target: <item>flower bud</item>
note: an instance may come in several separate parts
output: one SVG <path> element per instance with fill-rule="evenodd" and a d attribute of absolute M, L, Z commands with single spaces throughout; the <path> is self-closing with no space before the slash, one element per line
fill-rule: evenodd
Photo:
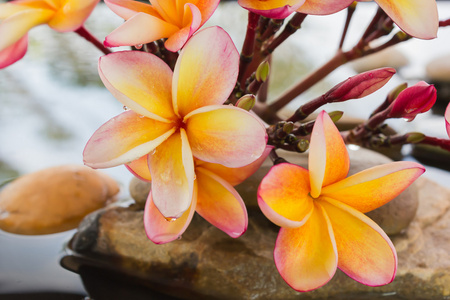
<path fill-rule="evenodd" d="M 306 152 L 304 151 L 308 150 L 309 146 L 309 141 L 305 139 L 300 139 L 300 140 L 297 144 L 297 151 L 301 153 Z"/>
<path fill-rule="evenodd" d="M 328 114 L 333 122 L 334 123 L 338 122 L 341 118 L 343 115 L 343 111 L 333 111 L 329 113 Z"/>
<path fill-rule="evenodd" d="M 292 122 L 287 122 L 285 123 L 284 123 L 283 127 L 283 131 L 289 134 L 291 133 L 294 128 L 294 123 Z"/>
<path fill-rule="evenodd" d="M 410 132 L 412 133 L 408 133 L 407 136 L 406 141 L 409 143 L 418 143 L 425 139 L 425 135 L 423 133 L 415 132 Z"/>
<path fill-rule="evenodd" d="M 256 99 L 255 95 L 251 94 L 247 94 L 243 96 L 237 101 L 236 106 L 245 110 L 250 111 L 254 106 L 256 102 Z"/>
<path fill-rule="evenodd" d="M 436 90 L 433 85 L 430 85 L 423 81 L 421 81 L 416 84 L 408 88 L 399 93 L 398 97 L 394 100 L 388 108 L 389 112 L 387 116 L 389 118 L 404 118 L 411 122 L 415 118 L 417 114 L 426 112 L 433 106 L 436 100 Z"/>
<path fill-rule="evenodd" d="M 268 62 L 267 61 L 263 61 L 258 67 L 255 73 L 256 80 L 260 82 L 264 82 L 266 81 L 268 76 L 269 76 L 270 70 L 270 66 Z"/>
<path fill-rule="evenodd" d="M 390 91 L 387 97 L 387 101 L 390 103 L 392 103 L 398 96 L 402 91 L 408 87 L 408 84 L 406 83 L 404 83 L 397 86 L 397 87 Z"/>
<path fill-rule="evenodd" d="M 396 72 L 394 68 L 380 68 L 382 69 L 377 69 L 358 74 L 340 83 L 334 87 L 324 95 L 325 98 L 328 103 L 333 102 L 339 102 L 348 100 L 352 99 L 356 99 L 364 97 L 374 92 L 384 86 Z"/>

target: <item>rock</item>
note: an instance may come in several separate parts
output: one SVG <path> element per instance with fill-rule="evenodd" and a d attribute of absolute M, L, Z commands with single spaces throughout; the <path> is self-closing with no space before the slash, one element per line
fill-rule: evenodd
<path fill-rule="evenodd" d="M 83 165 L 63 165 L 42 170 L 22 176 L 5 186 L 0 192 L 0 228 L 11 233 L 34 235 L 54 233 L 76 228 L 84 217 L 93 211 L 105 206 L 108 202 L 113 201 L 114 196 L 119 192 L 119 186 L 111 177 Z"/>
<path fill-rule="evenodd" d="M 141 180 L 136 177 L 133 177 L 130 181 L 129 187 L 129 191 L 131 196 L 137 205 L 138 205 L 142 208 L 146 207 L 145 206 L 146 201 L 151 188 L 151 184 L 152 183 Z"/>
<path fill-rule="evenodd" d="M 431 81 L 450 82 L 450 54 L 446 54 L 446 55 L 438 57 L 429 62 L 426 67 L 426 72 L 427 78 L 431 80 Z"/>
<path fill-rule="evenodd" d="M 350 63 L 354 70 L 359 73 L 364 72 L 375 69 L 386 67 L 390 67 L 398 69 L 410 63 L 403 53 L 394 47 L 390 47 L 381 51 L 362 58 L 356 60 Z"/>
<path fill-rule="evenodd" d="M 123 282 L 127 280 L 182 299 L 271 299 L 275 300 L 306 299 L 380 299 L 385 296 L 389 299 L 447 299 L 450 295 L 450 200 L 450 190 L 436 184 L 424 178 L 418 178 L 419 204 L 417 215 L 411 224 L 404 232 L 393 239 L 394 244 L 397 249 L 399 261 L 396 279 L 389 285 L 378 287 L 365 286 L 351 279 L 338 270 L 333 279 L 326 285 L 314 291 L 306 293 L 299 293 L 290 288 L 282 279 L 275 267 L 273 260 L 273 250 L 278 228 L 269 221 L 254 207 L 249 207 L 249 224 L 247 232 L 238 239 L 232 239 L 196 215 L 181 239 L 168 244 L 156 245 L 149 241 L 145 234 L 142 220 L 144 211 L 134 208 L 115 207 L 95 212 L 85 219 L 70 244 L 75 254 L 66 258 L 71 262 L 71 270 L 82 273 L 90 263 L 97 270 L 105 270 L 97 276 L 102 278 L 116 271 Z M 130 289 L 122 296 L 130 298 L 134 290 Z"/>
<path fill-rule="evenodd" d="M 432 108 L 433 113 L 440 115 L 444 115 L 445 110 L 449 102 L 450 94 L 450 53 L 445 55 L 438 57 L 429 62 L 426 67 L 426 73 L 427 81 L 435 86 L 437 93 L 437 97 L 435 105 Z"/>
<path fill-rule="evenodd" d="M 414 183 L 396 198 L 383 206 L 366 214 L 381 226 L 388 235 L 392 235 L 397 234 L 407 227 L 412 220 L 416 212 L 418 205 L 418 201 L 417 190 Z M 349 146 L 350 166 L 349 176 L 368 168 L 378 165 L 392 162 L 392 160 L 383 155 L 373 151 L 358 147 L 358 150 L 350 150 L 353 148 Z M 257 199 L 256 192 L 260 182 L 272 166 L 271 160 L 267 160 L 260 169 L 244 182 L 235 187 L 248 206 L 257 206 Z M 300 155 L 297 153 L 282 151 L 278 151 L 279 155 L 291 162 L 307 168 L 307 155 Z"/>

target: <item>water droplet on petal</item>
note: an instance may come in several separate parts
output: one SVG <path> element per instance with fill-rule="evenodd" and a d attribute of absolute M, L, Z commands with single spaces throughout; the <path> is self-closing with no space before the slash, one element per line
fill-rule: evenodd
<path fill-rule="evenodd" d="M 128 107 L 124 105 L 123 108 L 123 110 L 127 111 L 128 109 Z"/>
<path fill-rule="evenodd" d="M 350 144 L 347 146 L 349 150 L 351 150 L 356 151 L 360 149 L 360 146 L 352 144 Z"/>
<path fill-rule="evenodd" d="M 139 115 L 139 118 L 144 118 L 146 116 L 142 115 Z"/>
<path fill-rule="evenodd" d="M 139 50 L 140 49 L 142 49 L 143 45 L 144 44 L 137 44 L 139 45 L 135 45 L 135 48 Z"/>
<path fill-rule="evenodd" d="M 171 217 L 166 217 L 166 219 L 165 217 L 166 221 L 171 222 L 173 222 L 177 220 L 177 218 Z"/>
<path fill-rule="evenodd" d="M 171 179 L 171 175 L 169 170 L 168 170 L 166 171 L 165 171 L 161 173 L 160 174 L 160 179 L 164 182 L 166 183 L 170 181 Z"/>
<path fill-rule="evenodd" d="M 181 234 L 180 236 L 177 237 L 177 240 L 181 240 L 182 238 Z"/>

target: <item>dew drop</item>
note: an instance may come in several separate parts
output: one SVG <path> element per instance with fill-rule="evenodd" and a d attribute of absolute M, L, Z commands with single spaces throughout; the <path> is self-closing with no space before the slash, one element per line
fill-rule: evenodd
<path fill-rule="evenodd" d="M 124 105 L 123 108 L 123 110 L 127 111 L 128 109 L 128 107 Z"/>
<path fill-rule="evenodd" d="M 352 144 L 350 144 L 347 146 L 349 150 L 351 150 L 356 151 L 360 149 L 360 146 Z"/>
<path fill-rule="evenodd" d="M 146 116 L 142 115 L 139 115 L 139 118 L 144 118 Z"/>
<path fill-rule="evenodd" d="M 171 222 L 173 222 L 177 220 L 177 218 L 171 217 L 166 217 L 166 219 L 165 217 L 166 221 Z"/>
<path fill-rule="evenodd" d="M 180 236 L 177 237 L 177 240 L 181 240 L 182 238 L 181 234 Z"/>
<path fill-rule="evenodd" d="M 137 44 L 139 45 L 135 45 L 135 48 L 139 50 L 142 49 L 143 45 L 144 44 Z"/>
<path fill-rule="evenodd" d="M 169 171 L 165 171 L 165 172 L 160 173 L 160 179 L 164 182 L 166 183 L 170 181 L 171 180 L 171 176 L 169 175 L 171 175 Z"/>

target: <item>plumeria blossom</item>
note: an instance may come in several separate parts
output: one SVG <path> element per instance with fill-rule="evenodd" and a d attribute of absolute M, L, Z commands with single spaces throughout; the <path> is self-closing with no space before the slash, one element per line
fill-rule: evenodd
<path fill-rule="evenodd" d="M 193 198 L 195 173 L 193 157 L 205 162 L 220 164 L 230 168 L 242 167 L 251 163 L 260 157 L 265 149 L 267 137 L 264 126 L 260 120 L 250 113 L 240 108 L 223 104 L 234 88 L 238 72 L 239 55 L 229 35 L 220 27 L 210 27 L 193 36 L 182 50 L 173 72 L 168 65 L 155 55 L 138 51 L 120 51 L 101 57 L 99 64 L 99 73 L 102 80 L 111 93 L 129 109 L 107 122 L 96 131 L 86 145 L 84 152 L 85 164 L 94 168 L 105 168 L 129 163 L 148 154 L 149 167 L 152 180 L 152 200 L 165 218 L 179 218 L 190 206 Z"/>
<path fill-rule="evenodd" d="M 439 21 L 436 0 L 400 0 L 396 1 L 388 0 L 374 0 L 382 10 L 405 32 L 417 38 L 424 39 L 431 39 L 436 37 L 439 25 Z M 337 12 L 347 7 L 352 4 L 355 0 L 306 0 L 305 3 L 296 11 L 308 14 L 319 15 L 325 15 Z M 367 2 L 363 0 L 359 2 Z"/>
<path fill-rule="evenodd" d="M 168 38 L 164 45 L 170 51 L 175 52 L 181 49 L 187 41 L 211 16 L 219 4 L 219 0 L 150 0 L 151 4 L 144 3 L 132 0 L 105 0 L 105 2 L 111 10 L 127 21 L 107 36 L 104 42 L 105 46 L 109 47 L 124 46 L 132 46 L 149 43 L 164 38 Z"/>
<path fill-rule="evenodd" d="M 273 147 L 268 145 L 262 156 L 252 163 L 243 167 L 235 168 L 229 168 L 219 164 L 209 163 L 196 159 L 194 161 L 196 178 L 190 207 L 181 217 L 175 220 L 173 219 L 168 221 L 159 211 L 154 204 L 153 200 L 152 193 L 149 194 L 146 204 L 144 216 L 144 224 L 147 235 L 154 243 L 159 244 L 170 242 L 182 235 L 190 223 L 195 211 L 210 223 L 234 238 L 241 236 L 247 230 L 248 218 L 246 208 L 244 203 L 241 197 L 233 187 L 243 181 L 256 171 L 261 165 Z M 146 181 L 151 181 L 151 176 L 148 165 L 148 155 L 147 155 L 127 165 L 128 169 L 139 178 Z"/>
<path fill-rule="evenodd" d="M 446 130 L 448 134 L 448 135 L 450 139 L 450 102 L 447 107 L 444 115 L 446 127 Z"/>
<path fill-rule="evenodd" d="M 238 0 L 238 4 L 244 8 L 250 11 L 265 17 L 277 19 L 283 19 L 287 17 L 292 13 L 296 11 L 300 6 L 302 6 L 305 0 Z"/>
<path fill-rule="evenodd" d="M 394 246 L 382 229 L 364 214 L 387 203 L 399 194 L 424 172 L 424 168 L 415 162 L 395 162 L 370 168 L 346 178 L 349 168 L 349 159 L 345 144 L 338 130 L 328 115 L 322 111 L 316 120 L 311 137 L 309 157 L 309 171 L 297 165 L 286 163 L 275 165 L 261 182 L 258 192 L 259 205 L 265 215 L 273 222 L 281 227 L 275 246 L 274 257 L 277 268 L 284 279 L 290 286 L 299 291 L 310 291 L 323 285 L 331 279 L 338 268 L 357 281 L 370 286 L 377 286 L 387 284 L 393 280 L 396 272 L 397 258 Z"/>
<path fill-rule="evenodd" d="M 26 54 L 28 43 L 28 31 L 32 28 L 39 25 L 46 24 L 51 28 L 59 32 L 65 32 L 74 31 L 81 27 L 100 0 L 17 0 L 6 3 L 0 3 L 0 68 L 6 67 L 22 58 Z"/>

